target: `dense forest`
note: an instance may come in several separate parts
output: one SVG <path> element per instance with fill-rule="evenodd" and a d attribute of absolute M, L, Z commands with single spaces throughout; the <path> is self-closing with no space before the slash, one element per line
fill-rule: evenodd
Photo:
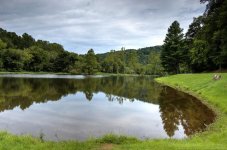
<path fill-rule="evenodd" d="M 41 40 L 36 40 L 30 35 L 26 33 L 20 36 L 13 32 L 9 32 L 0 28 L 0 71 L 17 71 L 48 72 L 66 72 L 74 74 L 95 74 L 96 72 L 113 73 L 136 74 L 162 75 L 167 73 L 172 74 L 198 72 L 205 72 L 225 69 L 227 65 L 227 1 L 223 0 L 200 0 L 201 3 L 206 3 L 207 7 L 203 15 L 196 17 L 190 25 L 188 30 L 184 35 L 182 30 L 178 21 L 174 21 L 169 28 L 163 45 L 159 46 L 143 48 L 137 50 L 121 48 L 121 50 L 111 50 L 110 52 L 102 54 L 95 54 L 93 49 L 88 50 L 87 54 L 83 55 L 79 55 L 75 53 L 66 51 L 62 45 Z"/>
<path fill-rule="evenodd" d="M 180 24 L 176 21 L 173 22 L 169 28 L 166 36 L 161 54 L 161 59 L 162 65 L 166 72 L 174 74 L 178 73 L 191 72 L 205 72 L 217 70 L 221 71 L 227 67 L 227 4 L 227 0 L 200 0 L 201 3 L 206 3 L 207 5 L 206 10 L 202 16 L 196 17 L 190 25 L 188 30 L 184 36 L 183 29 L 180 28 Z"/>
<path fill-rule="evenodd" d="M 37 72 L 41 71 L 60 72 L 67 72 L 71 70 L 74 66 L 75 62 L 79 59 L 77 54 L 65 51 L 61 45 L 56 43 L 50 43 L 47 41 L 38 40 L 36 41 L 33 37 L 26 33 L 20 36 L 13 32 L 8 32 L 0 28 L 0 65 L 1 71 L 32 71 Z"/>
<path fill-rule="evenodd" d="M 160 59 L 161 46 L 143 48 L 138 50 L 126 50 L 123 48 L 119 51 L 112 50 L 108 53 L 95 55 L 94 50 L 90 49 L 85 55 L 79 55 L 75 53 L 64 50 L 63 46 L 59 44 L 41 40 L 36 40 L 30 35 L 26 33 L 20 36 L 13 32 L 9 32 L 5 30 L 0 28 L 0 71 L 17 71 L 48 72 L 66 72 L 76 74 L 93 74 L 97 72 L 114 73 L 153 74 L 157 74 L 161 72 Z"/>
<path fill-rule="evenodd" d="M 152 47 L 148 47 L 137 50 L 130 49 L 126 50 L 122 47 L 120 51 L 116 51 L 112 50 L 108 53 L 100 54 L 97 55 L 100 61 L 99 60 L 101 67 L 101 72 L 113 73 L 117 73 L 138 74 L 161 74 L 163 71 L 161 64 L 160 58 L 161 46 L 156 46 Z"/>

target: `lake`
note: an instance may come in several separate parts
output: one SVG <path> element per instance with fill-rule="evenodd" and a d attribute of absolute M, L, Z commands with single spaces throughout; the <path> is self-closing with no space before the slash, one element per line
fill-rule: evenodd
<path fill-rule="evenodd" d="M 28 134 L 37 137 L 41 137 L 46 140 L 58 141 L 67 140 L 85 140 L 92 137 L 100 137 L 107 134 L 134 136 L 140 139 L 174 138 L 178 139 L 185 138 L 198 132 L 204 131 L 208 125 L 214 122 L 216 114 L 201 102 L 192 96 L 158 84 L 154 81 L 152 77 L 127 76 L 83 76 L 61 75 L 0 75 L 0 130 L 19 135 L 24 134 Z"/>

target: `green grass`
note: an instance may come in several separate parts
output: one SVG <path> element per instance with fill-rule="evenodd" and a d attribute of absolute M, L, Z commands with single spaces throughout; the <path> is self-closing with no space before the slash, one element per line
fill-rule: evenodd
<path fill-rule="evenodd" d="M 222 79 L 217 81 L 212 80 L 213 74 L 193 74 L 177 75 L 166 77 L 156 79 L 157 82 L 173 87 L 191 94 L 199 98 L 210 107 L 217 112 L 218 116 L 216 122 L 209 126 L 208 130 L 202 133 L 199 133 L 190 137 L 186 139 L 178 140 L 170 139 L 150 140 L 140 141 L 135 138 L 122 136 L 111 135 L 107 135 L 101 138 L 97 139 L 91 139 L 87 141 L 83 142 L 72 141 L 60 142 L 55 142 L 43 141 L 39 139 L 33 138 L 29 136 L 17 136 L 13 135 L 3 132 L 0 133 L 0 149 L 44 149 L 80 149 L 115 149 L 119 150 L 123 149 L 126 150 L 130 149 L 135 150 L 149 150 L 153 149 L 162 150 L 198 150 L 202 149 L 209 150 L 227 150 L 227 74 L 222 74 Z"/>
<path fill-rule="evenodd" d="M 227 113 L 227 73 L 222 73 L 221 76 L 222 76 L 221 80 L 215 81 L 212 79 L 214 74 L 210 73 L 211 74 L 207 73 L 208 74 L 186 74 L 174 75 L 169 77 L 157 78 L 156 81 L 163 84 L 173 87 L 191 94 L 201 99 L 205 102 L 207 103 L 207 101 L 211 107 L 215 106 L 216 110 L 218 110 L 224 113 Z"/>

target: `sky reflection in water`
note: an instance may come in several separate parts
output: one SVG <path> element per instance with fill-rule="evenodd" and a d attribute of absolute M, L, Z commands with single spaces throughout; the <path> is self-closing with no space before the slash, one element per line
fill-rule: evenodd
<path fill-rule="evenodd" d="M 142 139 L 147 138 L 183 138 L 193 134 L 196 132 L 205 130 L 206 126 L 214 121 L 215 114 L 199 101 L 191 96 L 167 87 L 163 87 L 155 83 L 152 78 L 146 77 L 124 77 L 80 78 L 69 79 L 57 78 L 32 78 L 32 76 L 19 78 L 10 76 L 12 77 L 0 77 L 0 129 L 8 131 L 15 134 L 30 134 L 37 137 L 43 134 L 45 140 L 64 140 L 71 139 L 84 140 L 90 137 L 98 137 L 110 133 L 124 135 L 134 136 Z"/>

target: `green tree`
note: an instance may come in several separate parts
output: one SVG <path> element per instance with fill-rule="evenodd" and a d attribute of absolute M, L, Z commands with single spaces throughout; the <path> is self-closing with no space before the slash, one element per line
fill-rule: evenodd
<path fill-rule="evenodd" d="M 22 36 L 22 44 L 21 48 L 28 48 L 32 46 L 35 42 L 34 38 L 30 35 L 26 33 L 25 32 Z"/>
<path fill-rule="evenodd" d="M 156 74 L 161 74 L 163 73 L 163 69 L 161 65 L 160 54 L 160 52 L 151 51 L 148 58 L 148 64 L 146 70 L 147 74 L 158 75 Z"/>
<path fill-rule="evenodd" d="M 120 73 L 121 73 L 125 74 L 126 62 L 126 56 L 125 47 L 122 47 L 120 51 L 120 56 L 119 57 L 121 62 L 120 62 L 122 66 L 121 70 L 122 69 L 121 71 L 120 69 Z"/>
<path fill-rule="evenodd" d="M 7 44 L 0 39 L 0 50 L 3 49 L 5 49 L 7 46 Z"/>
<path fill-rule="evenodd" d="M 227 25 L 226 21 L 227 13 L 227 2 L 223 0 L 201 0 L 202 4 L 203 3 L 207 2 L 207 8 L 204 14 L 203 18 L 201 30 L 198 32 L 200 33 L 195 36 L 192 46 L 193 44 L 193 51 L 202 52 L 198 53 L 200 58 L 204 53 L 208 56 L 206 58 L 204 55 L 202 60 L 204 63 L 204 57 L 206 60 L 206 64 L 204 64 L 203 70 L 200 69 L 199 71 L 220 69 L 223 67 L 227 67 L 227 51 L 226 53 L 227 41 L 226 37 L 227 29 Z M 207 48 L 202 51 L 201 51 L 201 47 L 204 47 L 204 43 L 206 43 L 205 47 Z M 199 64 L 202 61 L 197 60 Z M 198 46 L 198 42 L 199 40 L 200 46 Z M 196 50 L 196 48 L 197 47 L 200 49 Z M 204 41 L 203 44 L 200 41 Z M 190 56 L 193 57 L 195 56 Z"/>
<path fill-rule="evenodd" d="M 185 45 L 184 43 L 185 52 L 187 53 L 184 55 L 189 57 L 184 58 L 185 62 L 185 64 L 190 71 L 195 71 L 197 72 L 203 68 L 199 69 L 200 68 L 195 65 L 199 63 L 196 63 L 196 60 L 197 56 L 192 56 L 196 53 L 200 52 L 202 50 L 198 50 L 198 51 L 195 49 L 198 44 L 198 42 L 194 42 L 195 40 L 204 41 L 199 39 L 203 38 L 204 34 L 203 35 L 204 18 L 203 16 L 199 16 L 199 17 L 193 19 L 193 21 L 189 26 L 189 28 L 185 35 L 185 41 L 184 39 Z M 200 55 L 202 55 L 201 53 Z"/>
<path fill-rule="evenodd" d="M 192 49 L 190 50 L 191 64 L 193 68 L 193 71 L 198 72 L 205 70 L 208 62 L 207 63 L 208 59 L 208 55 L 209 57 L 208 52 L 207 45 L 209 45 L 205 42 L 207 41 L 199 40 L 194 40 Z"/>
<path fill-rule="evenodd" d="M 216 21 L 218 30 L 215 31 L 213 35 L 213 38 L 214 44 L 213 48 L 216 49 L 217 53 L 216 57 L 213 57 L 214 63 L 217 64 L 220 70 L 223 68 L 221 67 L 227 67 L 227 33 L 227 1 L 224 1 L 220 7 L 219 9 L 218 16 L 218 17 Z"/>
<path fill-rule="evenodd" d="M 45 71 L 45 68 L 47 68 L 49 63 L 49 57 L 48 53 L 41 48 L 40 48 L 36 46 L 33 46 L 27 49 L 26 50 L 26 51 L 31 57 L 28 62 L 27 61 L 25 68 L 27 69 L 25 70 L 38 72 L 41 71 Z"/>
<path fill-rule="evenodd" d="M 130 51 L 127 57 L 127 66 L 128 68 L 127 73 L 140 73 L 141 69 L 140 71 L 140 66 L 138 56 L 136 50 L 132 50 L 131 53 Z"/>
<path fill-rule="evenodd" d="M 3 63 L 3 67 L 8 71 L 21 71 L 23 70 L 24 62 L 24 52 L 20 50 L 20 51 L 16 49 L 5 49 L 7 50 L 3 50 L 2 58 L 1 58 Z"/>
<path fill-rule="evenodd" d="M 5 49 L 7 46 L 7 44 L 0 39 L 0 70 L 3 70 L 3 62 L 2 57 L 3 59 L 3 53 L 2 49 Z"/>
<path fill-rule="evenodd" d="M 54 66 L 54 71 L 59 72 L 70 72 L 73 68 L 76 61 L 78 59 L 76 54 L 68 52 L 63 52 L 55 59 Z"/>
<path fill-rule="evenodd" d="M 192 44 L 193 39 L 202 35 L 202 28 L 204 24 L 204 20 L 203 16 L 198 16 L 200 17 L 195 18 L 197 17 L 193 18 L 193 22 L 189 25 L 189 28 L 186 34 L 185 33 L 186 40 L 192 42 L 188 44 Z"/>
<path fill-rule="evenodd" d="M 113 50 L 112 51 L 108 53 L 101 65 L 102 66 L 102 70 L 103 72 L 114 73 L 123 73 L 124 71 L 124 64 L 122 60 L 122 54 L 121 52 L 119 53 Z"/>
<path fill-rule="evenodd" d="M 111 73 L 115 73 L 117 68 L 115 64 L 116 63 L 115 60 L 114 56 L 115 54 L 114 53 L 116 52 L 112 51 L 110 52 L 109 52 L 105 58 L 104 59 L 104 60 L 101 65 L 102 67 L 102 71 L 104 72 Z"/>
<path fill-rule="evenodd" d="M 90 49 L 85 56 L 85 62 L 84 71 L 85 73 L 90 75 L 94 74 L 98 71 L 99 65 L 93 49 Z"/>
<path fill-rule="evenodd" d="M 82 74 L 83 72 L 83 68 L 85 65 L 85 63 L 84 56 L 79 55 L 79 56 L 76 57 L 76 60 L 73 67 L 70 71 L 70 73 L 75 74 Z"/>
<path fill-rule="evenodd" d="M 180 73 L 180 63 L 184 60 L 180 59 L 182 58 L 183 50 L 183 36 L 184 36 L 182 32 L 183 32 L 183 29 L 180 28 L 180 24 L 176 21 L 174 21 L 168 29 L 168 32 L 164 41 L 163 50 L 162 48 L 161 54 L 161 58 L 162 64 L 164 68 L 168 73 L 172 73 L 177 74 L 175 73 Z"/>

